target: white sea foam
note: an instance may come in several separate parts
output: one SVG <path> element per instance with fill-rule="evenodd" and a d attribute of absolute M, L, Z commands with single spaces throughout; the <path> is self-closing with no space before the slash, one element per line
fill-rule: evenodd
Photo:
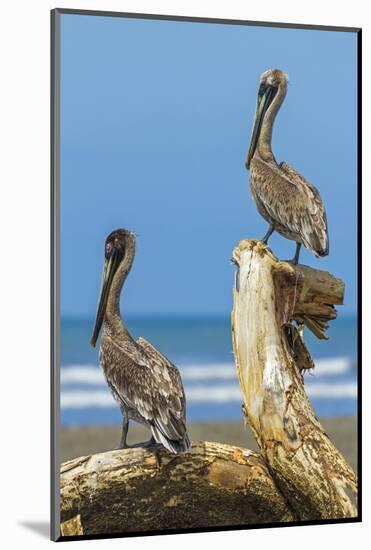
<path fill-rule="evenodd" d="M 104 375 L 101 369 L 91 365 L 70 365 L 61 368 L 61 384 L 81 384 L 96 385 L 100 385 L 105 383 Z"/>
<path fill-rule="evenodd" d="M 343 374 L 350 370 L 352 365 L 352 360 L 348 357 L 331 357 L 333 358 L 319 359 L 315 361 L 315 368 L 312 373 L 317 376 L 327 375 L 336 375 Z"/>
<path fill-rule="evenodd" d="M 65 391 L 61 390 L 61 409 L 78 409 L 92 407 L 98 407 L 109 408 L 117 406 L 111 394 L 108 390 L 84 391 Z"/>
<path fill-rule="evenodd" d="M 183 380 L 185 384 L 188 403 L 206 404 L 242 403 L 242 396 L 237 381 L 236 371 L 233 363 L 211 363 L 180 366 Z M 93 365 L 69 365 L 61 368 L 61 405 L 63 409 L 78 409 L 92 407 L 101 407 L 108 408 L 117 407 L 108 389 L 101 369 Z M 305 386 L 309 396 L 313 398 L 335 399 L 342 398 L 357 398 L 357 386 L 355 381 L 334 381 L 330 383 L 321 381 L 321 376 L 333 376 L 345 374 L 351 369 L 352 363 L 351 359 L 347 357 L 336 357 L 325 359 L 320 359 L 315 362 L 314 377 L 305 379 Z M 80 385 L 86 387 L 76 388 Z M 225 382 L 221 386 L 219 382 Z"/>
<path fill-rule="evenodd" d="M 207 381 L 214 380 L 236 380 L 236 369 L 233 363 L 218 363 L 214 364 L 196 364 L 180 367 L 182 378 L 185 382 Z M 105 384 L 104 376 L 101 370 L 93 365 L 69 365 L 61 368 L 61 384 L 72 384 L 101 385 Z M 325 375 L 327 376 L 343 374 L 350 370 L 351 366 L 351 359 L 347 357 L 332 357 L 315 361 L 315 368 L 312 373 L 317 377 Z"/>
<path fill-rule="evenodd" d="M 235 402 L 242 403 L 242 398 L 241 392 L 237 384 L 236 385 L 218 386 L 202 385 L 186 388 L 187 402 L 190 403 L 218 404 Z M 61 395 L 61 407 L 64 409 L 71 409 L 93 407 L 103 407 L 108 408 L 117 406 L 107 387 L 105 390 L 62 390 Z M 324 398 L 328 399 L 349 398 L 353 399 L 357 397 L 357 384 L 353 382 L 332 384 L 328 383 L 306 384 L 305 387 L 310 398 Z"/>

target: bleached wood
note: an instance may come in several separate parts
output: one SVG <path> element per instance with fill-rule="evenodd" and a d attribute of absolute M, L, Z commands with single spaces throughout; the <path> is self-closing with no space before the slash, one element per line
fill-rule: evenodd
<path fill-rule="evenodd" d="M 278 261 L 262 242 L 244 240 L 234 249 L 233 258 L 238 268 L 234 293 L 234 306 L 232 314 L 233 345 L 239 380 L 243 395 L 245 416 L 253 430 L 269 469 L 277 484 L 297 515 L 304 520 L 357 517 L 357 487 L 356 476 L 341 454 L 333 445 L 315 415 L 305 392 L 300 367 L 294 359 L 295 353 L 288 337 L 288 328 L 300 310 L 299 320 L 306 322 L 308 311 L 303 311 L 303 304 L 317 304 L 311 306 L 309 321 L 315 324 L 318 314 L 320 322 L 333 317 L 332 303 L 342 304 L 344 289 L 343 283 L 328 273 L 301 266 L 296 266 Z"/>
<path fill-rule="evenodd" d="M 263 460 L 254 452 L 225 444 L 204 442 L 193 444 L 190 453 L 175 456 L 164 450 L 154 452 L 140 448 L 112 451 L 75 459 L 63 464 L 61 468 L 61 530 L 65 536 L 112 533 L 119 532 L 126 533 L 143 531 L 214 527 L 292 521 L 295 517 L 288 504 L 276 486 Z"/>

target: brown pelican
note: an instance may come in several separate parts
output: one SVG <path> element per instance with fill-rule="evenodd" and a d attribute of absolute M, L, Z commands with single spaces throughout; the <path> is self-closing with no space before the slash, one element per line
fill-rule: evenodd
<path fill-rule="evenodd" d="M 271 143 L 273 124 L 277 113 L 286 95 L 288 80 L 287 75 L 281 70 L 271 69 L 261 75 L 257 101 L 256 114 L 246 163 L 246 167 L 250 170 L 250 188 L 259 213 L 270 225 L 267 233 L 262 240 L 266 244 L 271 234 L 276 231 L 288 239 L 296 241 L 296 252 L 292 262 L 298 264 L 300 249 L 302 244 L 317 256 L 326 256 L 329 252 L 329 243 L 326 213 L 318 190 L 290 165 L 284 162 L 278 164 L 272 152 Z"/>
<path fill-rule="evenodd" d="M 135 255 L 135 234 L 124 229 L 119 229 L 112 232 L 107 238 L 105 244 L 105 258 L 102 284 L 93 334 L 90 342 L 94 348 L 102 325 L 103 331 L 100 348 L 100 363 L 107 382 L 115 399 L 118 401 L 123 417 L 122 435 L 119 449 L 128 447 L 126 440 L 130 418 L 150 428 L 152 436 L 148 442 L 134 445 L 148 447 L 157 443 L 162 445 L 172 453 L 182 453 L 187 451 L 190 446 L 190 441 L 186 431 L 185 406 L 185 396 L 180 375 L 176 367 L 151 344 L 141 337 L 134 341 L 121 319 L 119 302 L 122 287 L 130 271 Z"/>

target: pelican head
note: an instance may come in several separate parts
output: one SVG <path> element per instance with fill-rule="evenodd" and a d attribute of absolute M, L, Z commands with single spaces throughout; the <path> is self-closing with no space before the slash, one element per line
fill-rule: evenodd
<path fill-rule="evenodd" d="M 259 138 L 264 118 L 278 92 L 280 92 L 281 100 L 282 101 L 286 93 L 288 81 L 287 74 L 278 69 L 270 69 L 263 73 L 260 78 L 260 83 L 258 93 L 257 104 L 255 118 L 250 145 L 246 162 L 246 166 L 249 170 L 251 160 L 255 152 Z"/>
<path fill-rule="evenodd" d="M 95 347 L 98 336 L 103 323 L 112 282 L 118 268 L 125 258 L 129 247 L 135 243 L 135 234 L 125 229 L 118 229 L 111 232 L 106 239 L 105 244 L 104 257 L 105 255 L 101 288 L 98 305 L 95 324 L 91 341 L 91 345 Z"/>

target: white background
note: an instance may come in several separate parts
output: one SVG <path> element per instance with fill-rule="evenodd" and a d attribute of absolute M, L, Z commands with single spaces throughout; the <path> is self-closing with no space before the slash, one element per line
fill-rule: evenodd
<path fill-rule="evenodd" d="M 0 119 L 1 150 L 0 161 L 1 193 L 0 208 L 1 266 L 0 270 L 1 314 L 1 369 L 0 492 L 1 544 L 3 548 L 38 548 L 52 544 L 48 539 L 49 499 L 49 181 L 49 115 L 50 9 L 57 7 L 109 10 L 299 23 L 363 27 L 364 75 L 364 170 L 363 174 L 364 246 L 364 282 L 370 280 L 370 186 L 370 84 L 370 18 L 366 12 L 368 3 L 360 0 L 344 1 L 310 1 L 264 0 L 255 2 L 226 0 L 222 2 L 186 0 L 161 1 L 85 0 L 52 2 L 48 0 L 8 0 L 1 8 Z M 161 548 L 215 545 L 240 545 L 246 547 L 296 547 L 302 549 L 331 547 L 339 549 L 357 546 L 363 548 L 371 535 L 369 505 L 370 474 L 369 461 L 364 458 L 364 524 L 291 528 L 94 541 L 73 542 L 68 544 L 92 548 L 100 547 Z M 370 325 L 370 294 L 365 282 L 364 297 L 364 423 L 364 457 L 370 457 L 368 421 L 371 401 L 367 397 L 370 386 L 370 340 L 367 329 Z M 333 82 L 334 94 L 342 82 Z M 344 262 L 348 254 L 353 255 L 354 251 L 344 250 Z M 76 234 L 76 247 L 83 245 Z"/>

